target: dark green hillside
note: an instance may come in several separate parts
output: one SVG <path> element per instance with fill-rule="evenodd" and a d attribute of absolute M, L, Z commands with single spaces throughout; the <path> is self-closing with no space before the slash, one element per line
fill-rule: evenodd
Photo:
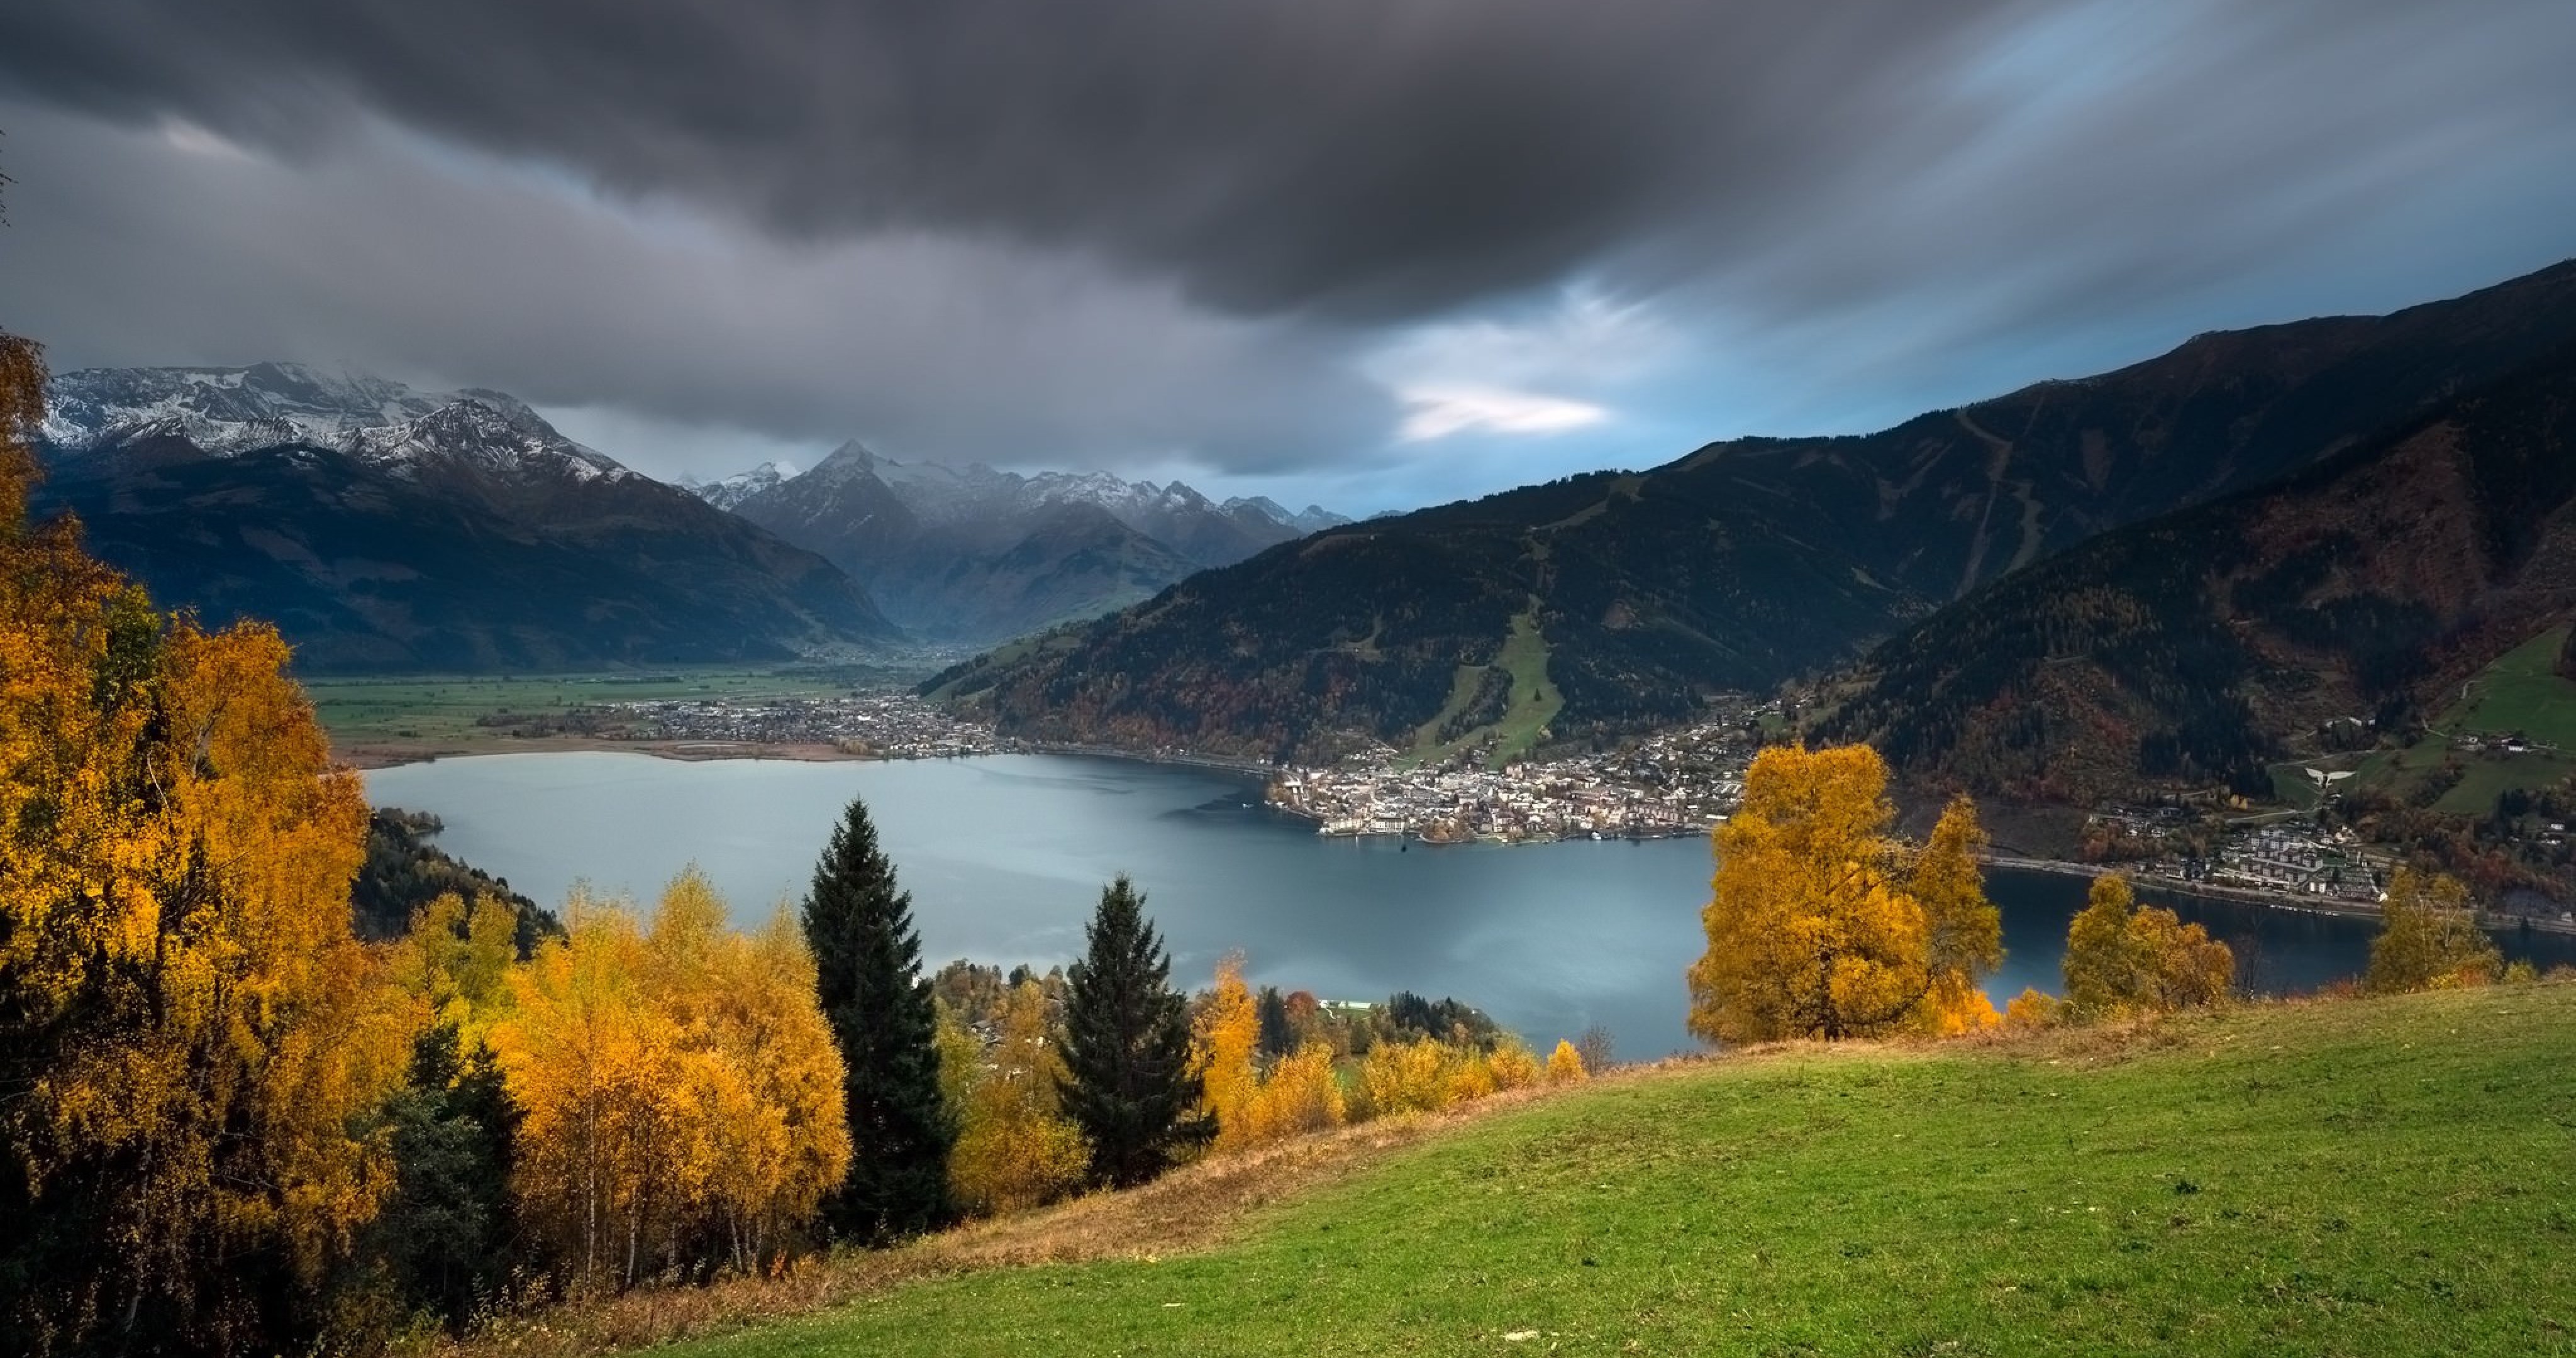
<path fill-rule="evenodd" d="M 1110 1259 L 993 1271 L 899 1287 L 841 1310 L 663 1350 L 676 1355 L 905 1354 L 1994 1354 L 2527 1354 L 2565 1352 L 2576 1339 L 2576 1131 L 2564 1102 L 2566 1066 L 2576 1058 L 2576 986 L 2553 984 L 2238 1010 L 2131 1033 L 2082 1033 L 1993 1047 L 1795 1049 L 1601 1082 L 1386 1153 L 1341 1181 L 1253 1211 L 1224 1245 L 1182 1251 L 1146 1232 L 1109 1243 Z M 1074 1239 L 1106 1205 L 1074 1203 L 1027 1223 L 1031 1240 Z M 1161 1192 L 1180 1202 L 1202 1189 L 1187 1175 Z"/>
<path fill-rule="evenodd" d="M 1908 773 L 1983 790 L 2080 802 L 2154 786 L 2223 784 L 2252 795 L 2272 790 L 2264 765 L 2294 751 L 2315 753 L 2321 729 L 2351 718 L 2396 735 L 2443 708 L 2460 681 L 2576 610 L 2576 348 L 2563 349 L 2503 382 L 2455 397 L 2417 423 L 2353 448 L 2281 485 L 2113 533 L 1985 589 L 1889 643 L 1870 658 L 1867 681 L 1826 727 L 1833 736 L 1871 739 Z"/>
<path fill-rule="evenodd" d="M 1730 441 L 1645 473 L 1601 473 L 1333 530 L 1189 580 L 1126 612 L 952 670 L 933 690 L 991 711 L 1007 732 L 1134 745 L 1176 744 L 1262 757 L 1321 754 L 1371 739 L 1402 748 L 1454 740 L 1440 729 L 1464 667 L 1492 666 L 1519 616 L 1535 624 L 1562 707 L 1538 738 L 1564 739 L 1690 717 L 1708 689 L 1757 688 L 1845 661 L 1951 600 L 2111 529 L 2258 486 L 2423 418 L 2464 391 L 2484 389 L 2576 338 L 2576 265 L 2565 265 L 2479 293 L 2374 319 L 2334 318 L 2200 337 L 2155 360 L 2083 381 L 2046 383 L 1962 410 L 1929 414 L 1869 437 Z"/>

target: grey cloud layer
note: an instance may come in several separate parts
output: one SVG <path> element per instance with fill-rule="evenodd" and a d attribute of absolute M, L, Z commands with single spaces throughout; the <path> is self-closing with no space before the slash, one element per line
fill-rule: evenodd
<path fill-rule="evenodd" d="M 859 433 L 921 454 L 1367 473 L 1417 457 L 1509 468 L 1492 446 L 1389 448 L 1398 408 L 1370 362 L 1419 323 L 1526 313 L 1574 278 L 1651 306 L 1689 366 L 1627 390 L 1531 373 L 1532 390 L 1617 407 L 1668 444 L 1582 448 L 1579 457 L 1638 466 L 1785 411 L 1848 427 L 1854 404 L 1882 415 L 2127 356 L 2207 325 L 2421 300 L 2576 251 L 2576 9 L 2564 0 L 1735 0 L 446 0 L 19 0 L 0 29 L 0 162 L 21 179 L 0 251 L 0 308 L 85 362 L 336 356 L 560 401 L 814 440 Z M 209 129 L 258 153 L 243 160 L 171 149 L 170 119 Z"/>
<path fill-rule="evenodd" d="M 241 141 L 306 146 L 362 107 L 473 145 L 561 164 L 616 188 L 744 209 L 770 230 L 812 237 L 895 226 L 956 230 L 1091 250 L 1181 277 L 1194 297 L 1240 311 L 1314 306 L 1382 316 L 1542 282 L 1681 210 L 1714 221 L 1792 186 L 1930 106 L 1923 88 L 2012 1 L 1609 0 L 1129 0 L 1123 3 L 966 0 L 754 4 L 733 0 L 291 0 L 262 4 L 55 0 L 14 20 L 8 78 L 26 93 L 119 118 L 175 112 Z"/>

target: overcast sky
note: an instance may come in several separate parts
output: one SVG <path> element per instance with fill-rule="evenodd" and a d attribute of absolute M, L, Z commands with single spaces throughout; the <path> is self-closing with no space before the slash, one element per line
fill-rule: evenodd
<path fill-rule="evenodd" d="M 897 457 L 1106 469 L 1359 512 L 1439 501 L 1598 466 L 1651 466 L 1726 435 L 1869 430 L 1918 411 L 2144 358 L 2206 328 L 2399 306 L 2472 289 L 2576 254 L 2576 5 L 2563 0 L 2116 0 L 778 0 L 15 0 L 0 27 L 1 325 L 48 342 L 56 367 L 302 360 L 518 393 L 582 439 L 655 475 L 719 475 L 774 456 L 805 462 L 849 436 Z"/>

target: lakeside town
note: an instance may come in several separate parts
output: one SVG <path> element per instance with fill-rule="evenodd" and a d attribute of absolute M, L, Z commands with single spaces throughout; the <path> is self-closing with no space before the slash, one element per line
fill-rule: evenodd
<path fill-rule="evenodd" d="M 1533 844 L 1575 839 L 1654 839 L 1705 835 L 1737 808 L 1747 767 L 1781 717 L 1779 705 L 1747 699 L 1693 726 L 1636 738 L 1610 750 L 1492 765 L 1473 750 L 1444 762 L 1413 762 L 1387 746 L 1332 766 L 1267 770 L 1266 805 L 1313 824 L 1321 836 L 1399 837 L 1427 844 Z M 2108 805 L 2087 816 L 2076 860 L 2027 860 L 2026 866 L 2090 870 L 2117 868 L 2143 883 L 2323 910 L 2375 910 L 2399 855 L 2303 811 L 2230 817 L 2193 807 Z M 903 691 L 858 691 L 843 695 L 639 700 L 586 704 L 544 715 L 495 714 L 483 721 L 523 737 L 563 737 L 654 746 L 684 757 L 735 750 L 803 748 L 858 759 L 931 759 L 1009 753 L 1102 753 L 1005 737 Z M 2559 927 L 2576 927 L 2576 917 L 2552 904 L 2533 902 L 2505 913 Z M 1258 766 L 1164 749 L 1141 757 L 1258 773 Z"/>
<path fill-rule="evenodd" d="M 685 751 L 691 747 L 822 747 L 851 758 L 902 759 L 950 758 L 1003 752 L 1011 747 L 986 727 L 959 719 L 905 691 L 879 691 L 815 697 L 652 699 L 583 704 L 555 714 L 492 714 L 480 722 L 522 737 L 572 737 L 592 740 L 662 744 Z"/>
<path fill-rule="evenodd" d="M 1746 769 L 1759 746 L 1758 727 L 1734 717 L 1642 738 L 1613 751 L 1494 767 L 1473 764 L 1407 765 L 1389 752 L 1327 768 L 1292 768 L 1272 780 L 1267 799 L 1275 809 L 1315 821 L 1321 835 L 1402 835 L 1430 843 L 1531 843 L 1577 838 L 1656 838 L 1703 834 L 1737 806 Z"/>

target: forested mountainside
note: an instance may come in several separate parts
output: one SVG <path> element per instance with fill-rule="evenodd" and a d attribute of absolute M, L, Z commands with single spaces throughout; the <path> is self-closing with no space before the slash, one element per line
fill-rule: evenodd
<path fill-rule="evenodd" d="M 1177 745 L 1265 758 L 1316 757 L 1371 740 L 1407 747 L 1426 733 L 1481 721 L 1516 740 L 1572 739 L 1690 718 L 1711 689 L 1757 689 L 1845 662 L 1953 600 L 2111 529 L 2257 487 L 2327 459 L 2517 373 L 2576 338 L 2576 265 L 2563 265 L 2479 292 L 2377 318 L 2328 318 L 2201 336 L 2156 359 L 2088 379 L 2050 382 L 1862 437 L 1730 440 L 1646 473 L 1604 472 L 1324 532 L 1187 580 L 1132 608 L 977 658 L 938 678 L 929 691 L 992 714 L 1006 732 L 1131 745 Z"/>
<path fill-rule="evenodd" d="M 897 462 L 852 442 L 801 475 L 769 464 L 695 489 L 701 496 L 826 557 L 863 582 L 892 619 L 926 636 L 987 642 L 1091 617 L 1141 600 L 1198 570 L 1239 561 L 1265 548 L 1347 520 L 1313 505 L 1297 513 L 1261 497 L 1214 502 L 1182 483 L 1128 482 L 1108 474 L 1049 472 L 1026 475 L 986 467 Z"/>
<path fill-rule="evenodd" d="M 2265 763 L 2317 747 L 2328 727 L 2407 731 L 2464 678 L 2576 610 L 2576 345 L 2563 345 L 2511 376 L 2452 395 L 2437 408 L 2270 487 L 2111 533 L 1978 592 L 1878 649 L 1827 731 L 1871 740 L 1908 773 L 1985 791 L 2085 803 L 2154 786 L 2227 784 L 2249 794 L 2271 791 Z"/>
<path fill-rule="evenodd" d="M 271 364 L 244 369 L 100 369 L 66 374 L 53 384 L 38 450 L 48 470 L 38 507 L 80 515 L 93 550 L 164 598 L 218 623 L 245 616 L 275 620 L 309 671 L 564 670 L 623 664 L 775 660 L 870 646 L 899 636 L 859 585 L 823 559 L 564 437 L 520 402 L 496 392 L 423 394 L 384 380 Z"/>

